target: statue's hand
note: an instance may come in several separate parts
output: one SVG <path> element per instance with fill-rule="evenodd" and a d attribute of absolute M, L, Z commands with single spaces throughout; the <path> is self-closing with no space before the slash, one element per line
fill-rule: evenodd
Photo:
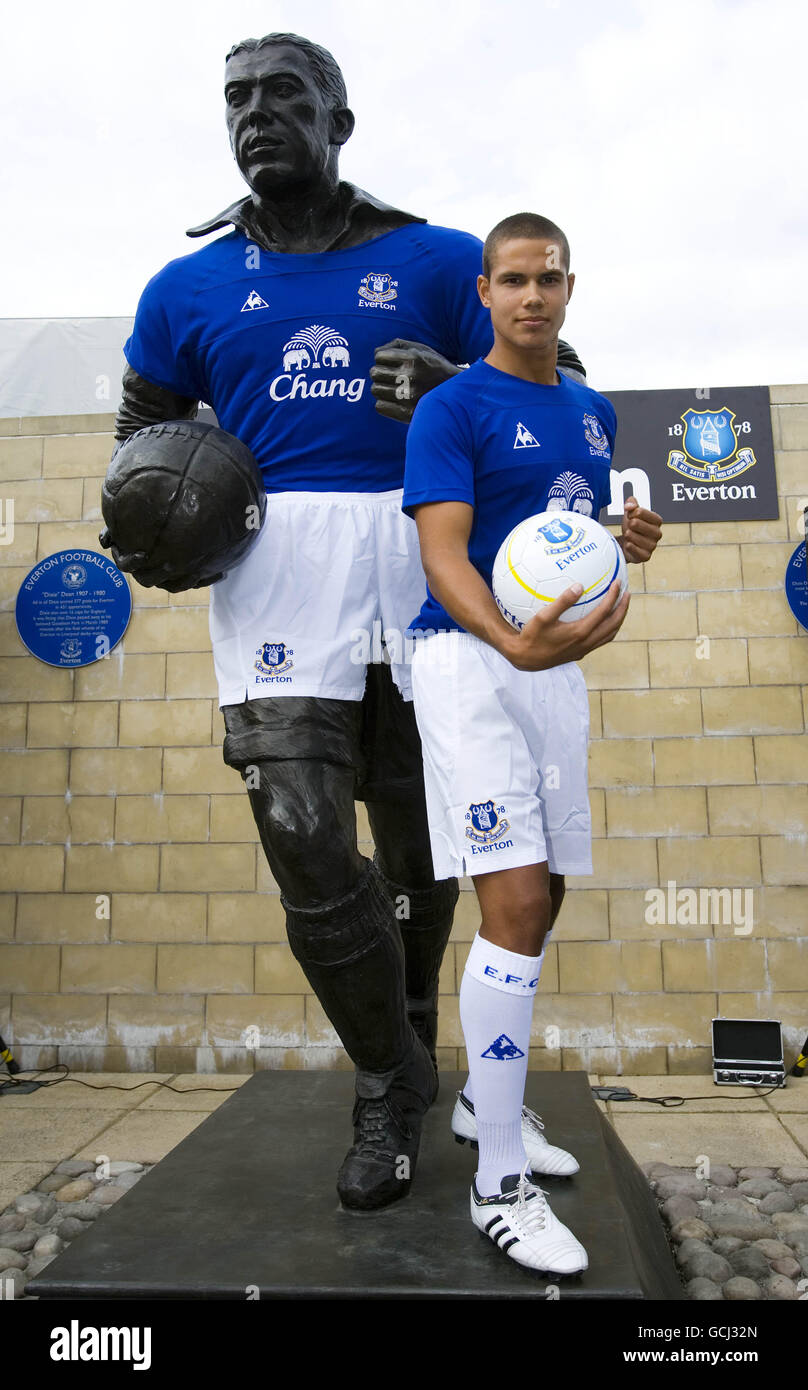
<path fill-rule="evenodd" d="M 146 555 L 142 552 L 122 553 L 112 540 L 107 527 L 98 537 L 102 548 L 110 550 L 115 563 L 121 571 L 128 573 L 143 587 L 158 587 L 173 593 L 186 591 L 190 589 L 206 587 L 223 577 L 223 572 L 202 580 L 196 575 L 186 575 L 181 573 L 171 564 L 150 568 L 145 567 Z"/>
<path fill-rule="evenodd" d="M 375 349 L 375 366 L 370 371 L 372 393 L 376 399 L 376 410 L 388 418 L 408 424 L 418 401 L 425 393 L 462 370 L 433 349 L 424 344 L 395 339 Z"/>

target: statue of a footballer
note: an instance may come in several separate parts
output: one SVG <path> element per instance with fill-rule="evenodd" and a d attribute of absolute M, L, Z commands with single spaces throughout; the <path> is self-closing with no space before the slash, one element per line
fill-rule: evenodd
<path fill-rule="evenodd" d="M 193 421 L 200 400 L 212 405 L 221 427 L 251 450 L 268 496 L 264 523 L 246 554 L 211 589 L 211 637 L 226 734 L 223 759 L 242 773 L 269 865 L 280 888 L 292 950 L 355 1066 L 354 1141 L 336 1182 L 343 1206 L 370 1211 L 406 1194 L 404 1155 L 414 1173 L 423 1116 L 435 1096 L 438 975 L 458 893 L 456 880 L 434 880 L 409 668 L 401 650 L 383 664 L 357 664 L 356 632 L 406 631 L 426 592 L 415 523 L 401 511 L 407 421 L 421 395 L 491 350 L 492 324 L 476 293 L 482 247 L 476 237 L 427 223 L 339 180 L 337 157 L 355 126 L 341 73 L 330 53 L 297 35 L 275 34 L 235 45 L 225 65 L 226 120 L 234 156 L 251 193 L 188 235 L 230 229 L 192 254 L 170 263 L 148 283 L 129 338 L 117 440 L 163 421 Z M 176 590 L 211 581 L 211 573 L 119 553 L 114 527 L 102 539 L 137 579 Z M 376 850 L 372 863 L 358 852 L 354 800 L 365 800 Z M 576 374 L 582 370 L 573 351 L 561 345 L 560 365 Z"/>

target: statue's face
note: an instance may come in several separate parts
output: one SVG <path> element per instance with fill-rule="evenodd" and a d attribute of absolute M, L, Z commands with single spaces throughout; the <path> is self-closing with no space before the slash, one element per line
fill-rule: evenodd
<path fill-rule="evenodd" d="M 336 120 L 303 54 L 292 46 L 276 45 L 237 54 L 227 62 L 225 72 L 226 119 L 231 146 L 242 175 L 255 193 L 267 195 L 290 184 L 314 182 L 323 175 L 333 145 L 342 143 L 348 134 L 342 134 L 339 115 Z"/>

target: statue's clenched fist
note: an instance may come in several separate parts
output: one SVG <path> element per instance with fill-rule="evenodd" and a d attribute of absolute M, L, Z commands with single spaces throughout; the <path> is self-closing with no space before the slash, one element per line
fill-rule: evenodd
<path fill-rule="evenodd" d="M 375 349 L 375 366 L 370 371 L 372 393 L 376 399 L 376 409 L 383 416 L 409 424 L 417 401 L 427 392 L 462 370 L 433 349 L 424 344 L 395 339 Z"/>

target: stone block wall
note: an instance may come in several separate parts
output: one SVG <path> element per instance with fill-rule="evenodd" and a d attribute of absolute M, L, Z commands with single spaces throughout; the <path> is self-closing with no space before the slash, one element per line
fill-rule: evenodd
<path fill-rule="evenodd" d="M 98 547 L 100 484 L 113 446 L 111 416 L 0 421 L 0 497 L 14 499 L 14 537 L 0 552 L 0 1030 L 25 1068 L 64 1062 L 74 1069 L 193 1071 L 348 1066 L 348 1061 L 286 944 L 283 914 L 238 774 L 225 766 L 208 631 L 207 591 L 173 595 L 133 585 L 134 613 L 126 636 L 106 661 L 74 671 L 51 668 L 29 656 L 16 633 L 13 611 L 18 586 L 35 562 L 64 547 Z M 535 1014 L 531 1067 L 609 1072 L 709 1072 L 712 1016 L 782 1018 L 788 1057 L 808 1034 L 808 637 L 790 613 L 782 588 L 786 561 L 801 536 L 802 509 L 808 502 L 808 387 L 772 387 L 772 412 L 781 513 L 778 521 L 666 526 L 662 546 L 644 572 L 631 566 L 632 605 L 620 637 L 583 661 L 591 703 L 590 787 L 595 831 L 594 876 L 569 880 L 567 899 L 548 948 Z M 456 992 L 478 920 L 473 889 L 466 881 L 441 977 L 441 1062 L 448 1069 L 465 1063 Z M 358 807 L 360 848 L 372 852 L 365 810 Z"/>

